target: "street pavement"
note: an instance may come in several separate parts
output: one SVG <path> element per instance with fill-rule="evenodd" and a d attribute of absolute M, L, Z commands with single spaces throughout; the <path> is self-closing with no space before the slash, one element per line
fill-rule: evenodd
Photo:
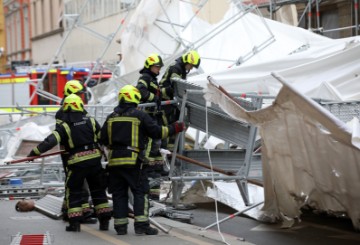
<path fill-rule="evenodd" d="M 185 211 L 193 214 L 193 224 L 188 224 L 162 217 L 154 216 L 153 220 L 159 224 L 168 233 L 161 231 L 155 236 L 136 236 L 133 229 L 133 222 L 130 218 L 128 234 L 124 236 L 117 236 L 111 223 L 109 231 L 98 231 L 98 224 L 90 224 L 82 225 L 81 232 L 66 232 L 64 227 L 68 224 L 60 220 L 55 220 L 35 211 L 20 213 L 15 210 L 16 199 L 11 201 L 0 200 L 1 211 L 0 216 L 2 223 L 0 227 L 0 245 L 11 244 L 12 239 L 18 234 L 50 234 L 52 243 L 56 245 L 90 245 L 94 244 L 99 245 L 117 244 L 122 245 L 145 245 L 190 245 L 194 244 L 203 245 L 230 244 L 235 245 L 240 244 L 277 245 L 281 244 L 288 245 L 326 245 L 344 244 L 349 245 L 360 244 L 360 234 L 354 230 L 350 219 L 328 217 L 323 215 L 316 215 L 306 212 L 302 215 L 302 220 L 289 229 L 282 229 L 280 224 L 266 224 L 247 217 L 235 216 L 208 229 L 203 228 L 232 215 L 237 211 L 218 202 L 217 214 L 214 203 L 196 204 L 197 208 Z"/>
<path fill-rule="evenodd" d="M 98 231 L 98 224 L 91 224 L 81 225 L 81 232 L 66 232 L 64 227 L 68 224 L 60 220 L 54 220 L 36 211 L 26 212 L 17 212 L 15 209 L 16 200 L 0 200 L 0 205 L 2 212 L 0 212 L 1 225 L 0 228 L 0 244 L 5 245 L 9 244 L 16 239 L 16 235 L 26 235 L 49 234 L 51 244 L 60 245 L 106 245 L 110 244 L 123 245 L 166 245 L 191 245 L 195 244 L 200 245 L 224 244 L 224 240 L 228 241 L 228 244 L 240 244 L 251 245 L 250 243 L 239 240 L 237 237 L 225 234 L 221 236 L 215 231 L 210 230 L 204 231 L 199 227 L 193 225 L 175 221 L 162 217 L 153 217 L 153 219 L 163 227 L 168 233 L 160 231 L 158 235 L 154 236 L 141 236 L 135 235 L 133 227 L 133 221 L 130 219 L 128 230 L 128 234 L 123 236 L 118 236 L 113 228 L 113 223 L 111 222 L 110 231 Z"/>

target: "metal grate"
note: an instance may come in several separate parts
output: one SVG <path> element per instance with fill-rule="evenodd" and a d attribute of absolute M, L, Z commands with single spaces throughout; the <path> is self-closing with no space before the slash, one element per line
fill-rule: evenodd
<path fill-rule="evenodd" d="M 39 211 L 52 218 L 59 219 L 62 215 L 61 209 L 62 209 L 63 202 L 63 198 L 58 197 L 51 195 L 46 195 L 46 196 L 40 199 L 35 202 L 35 208 Z"/>
<path fill-rule="evenodd" d="M 338 103 L 320 103 L 320 105 L 321 105 L 342 121 L 346 123 L 350 121 L 355 117 L 359 118 L 360 120 L 360 102 L 340 102 Z"/>

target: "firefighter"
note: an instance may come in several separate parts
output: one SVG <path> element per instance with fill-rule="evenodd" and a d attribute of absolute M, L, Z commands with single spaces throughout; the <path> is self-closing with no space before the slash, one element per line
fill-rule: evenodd
<path fill-rule="evenodd" d="M 158 234 L 158 230 L 149 226 L 149 182 L 147 178 L 146 163 L 144 162 L 145 148 L 145 142 L 148 137 L 160 139 L 175 134 L 184 130 L 184 123 L 176 122 L 166 127 L 158 125 L 147 113 L 138 109 L 137 106 L 141 100 L 141 93 L 137 88 L 131 85 L 127 85 L 122 87 L 118 94 L 119 104 L 107 118 L 101 129 L 101 141 L 108 149 L 108 160 L 109 184 L 108 189 L 113 197 L 113 205 L 114 227 L 118 235 L 123 235 L 127 234 L 128 216 L 128 189 L 130 188 L 134 198 L 133 208 L 135 233 L 139 235 L 154 235 Z"/>
<path fill-rule="evenodd" d="M 93 217 L 93 211 L 89 202 L 89 192 L 88 187 L 86 181 L 83 187 L 82 198 L 83 218 L 82 223 L 96 223 L 97 219 Z M 77 80 L 70 80 L 65 84 L 63 94 L 64 92 L 64 96 L 59 105 L 62 105 L 65 98 L 71 94 L 81 95 L 84 91 L 84 86 Z M 65 174 L 67 177 L 67 161 L 70 153 L 61 154 L 61 157 Z M 67 198 L 65 194 L 64 198 L 64 202 L 62 210 L 63 216 L 63 221 L 68 221 L 67 212 Z M 63 115 L 63 109 L 62 107 L 56 112 L 55 118 L 57 123 L 61 123 Z M 59 147 L 62 149 L 65 147 L 61 146 Z"/>
<path fill-rule="evenodd" d="M 161 68 L 164 65 L 161 57 L 157 54 L 153 53 L 148 56 L 145 61 L 143 69 L 139 70 L 141 75 L 138 81 L 136 86 L 139 90 L 141 94 L 141 103 L 148 103 L 155 102 L 157 106 L 145 108 L 145 111 L 160 125 L 162 125 L 161 97 L 160 88 L 157 80 L 157 76 L 159 75 Z M 156 178 L 161 177 L 161 173 L 163 169 L 163 161 L 162 157 L 160 153 L 161 139 L 155 139 L 150 138 L 147 147 L 146 156 L 149 162 L 149 166 L 148 170 L 149 177 Z"/>
<path fill-rule="evenodd" d="M 111 215 L 111 210 L 109 206 L 104 186 L 102 180 L 103 169 L 101 163 L 101 159 L 102 155 L 98 143 L 100 131 L 100 126 L 96 120 L 85 113 L 82 99 L 74 93 L 66 97 L 62 106 L 63 112 L 61 123 L 57 123 L 54 131 L 37 146 L 32 150 L 28 156 L 36 156 L 49 150 L 58 144 L 63 145 L 69 154 L 67 161 L 67 165 L 68 171 L 66 181 L 66 195 L 68 198 L 68 208 L 69 226 L 66 227 L 66 231 L 80 231 L 80 223 L 83 217 L 82 202 L 82 189 L 85 180 L 87 181 L 95 208 L 100 223 L 99 230 L 108 230 L 109 222 Z"/>
<path fill-rule="evenodd" d="M 159 83 L 161 90 L 162 100 L 172 100 L 174 97 L 174 85 L 171 79 L 174 78 L 178 78 L 186 80 L 188 74 L 194 67 L 198 69 L 200 65 L 201 59 L 197 51 L 195 50 L 191 50 L 175 60 L 175 62 L 167 68 L 162 78 Z M 168 125 L 178 120 L 180 112 L 176 105 L 167 105 L 163 106 L 164 112 L 163 121 L 163 125 Z M 174 138 L 162 140 L 161 148 L 167 148 L 172 149 L 173 147 Z"/>

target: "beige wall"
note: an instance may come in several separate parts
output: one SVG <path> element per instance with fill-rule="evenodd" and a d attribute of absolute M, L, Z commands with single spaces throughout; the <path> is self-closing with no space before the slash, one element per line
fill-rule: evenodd
<path fill-rule="evenodd" d="M 3 2 L 3 9 L 5 16 L 5 25 L 6 45 L 2 44 L 4 48 L 5 54 L 7 59 L 6 64 L 6 69 L 10 69 L 10 65 L 12 61 L 22 61 L 31 59 L 30 29 L 29 11 L 28 4 L 29 0 L 9 0 Z"/>
<path fill-rule="evenodd" d="M 33 11 L 32 14 L 32 19 L 35 26 L 32 31 L 33 55 L 33 63 L 39 65 L 50 62 L 63 41 L 64 36 L 67 32 L 61 31 L 59 24 L 60 17 L 64 11 L 63 0 L 32 0 Z M 60 63 L 83 63 L 96 60 L 102 53 L 105 47 L 106 42 L 79 28 L 74 28 L 70 34 L 57 58 Z M 105 37 L 107 37 L 114 32 L 121 22 L 123 15 L 116 14 L 98 21 L 93 21 L 86 24 L 86 28 L 90 29 Z M 118 58 L 116 54 L 120 49 L 120 45 L 114 41 L 111 44 L 103 60 L 112 60 L 116 61 Z"/>
<path fill-rule="evenodd" d="M 31 0 L 31 6 L 32 10 L 31 12 L 32 30 L 31 34 L 32 46 L 32 54 L 33 64 L 41 64 L 50 62 L 52 58 L 55 54 L 62 40 L 63 34 L 63 30 L 60 26 L 59 19 L 63 10 L 63 0 Z"/>
<path fill-rule="evenodd" d="M 36 38 L 39 36 L 46 34 L 55 30 L 59 29 L 59 19 L 61 15 L 63 7 L 62 0 L 31 0 L 31 8 L 32 32 L 32 38 Z"/>
<path fill-rule="evenodd" d="M 97 57 L 98 59 L 106 47 L 106 42 L 102 40 L 83 30 L 77 28 L 72 31 L 67 42 L 61 59 L 65 58 L 68 63 L 75 62 L 79 62 L 96 61 Z M 86 27 L 106 37 L 110 34 L 115 32 L 121 22 L 123 15 L 115 15 L 96 22 L 92 22 L 86 25 Z M 109 61 L 114 61 L 118 60 L 118 56 L 116 54 L 120 49 L 120 44 L 116 43 L 116 37 L 111 43 L 107 50 L 103 59 Z M 118 33 L 117 37 L 120 35 Z"/>

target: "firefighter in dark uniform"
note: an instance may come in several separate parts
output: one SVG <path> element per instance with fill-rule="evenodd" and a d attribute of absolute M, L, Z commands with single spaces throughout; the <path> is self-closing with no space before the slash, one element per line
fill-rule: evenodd
<path fill-rule="evenodd" d="M 97 216 L 100 222 L 99 230 L 108 230 L 109 222 L 111 215 L 111 210 L 109 206 L 102 177 L 103 171 L 101 160 L 102 155 L 98 143 L 100 132 L 100 126 L 96 120 L 84 113 L 84 107 L 82 99 L 74 93 L 64 98 L 62 122 L 56 124 L 55 130 L 36 147 L 32 150 L 28 156 L 36 156 L 49 150 L 58 144 L 63 145 L 69 154 L 67 162 L 68 171 L 66 181 L 66 194 L 68 198 L 68 208 L 69 226 L 66 227 L 66 231 L 80 231 L 80 223 L 83 217 L 82 202 L 82 188 L 85 180 L 87 180 Z"/>
<path fill-rule="evenodd" d="M 141 100 L 141 95 L 138 89 L 131 85 L 125 85 L 119 92 L 119 105 L 115 108 L 113 113 L 109 115 L 101 129 L 101 140 L 108 149 L 108 159 L 109 184 L 108 189 L 113 197 L 113 205 L 114 227 L 118 235 L 123 235 L 127 234 L 128 216 L 128 189 L 130 189 L 134 197 L 133 212 L 134 210 L 134 223 L 135 233 L 139 235 L 156 235 L 158 230 L 149 226 L 149 183 L 147 177 L 146 166 L 144 166 L 145 143 L 148 137 L 161 139 L 180 132 L 184 130 L 184 123 L 176 122 L 166 127 L 160 126 L 145 112 L 138 109 L 137 106 Z"/>
<path fill-rule="evenodd" d="M 159 75 L 161 67 L 164 65 L 162 59 L 159 55 L 154 53 L 155 54 L 151 54 L 146 58 L 143 69 L 139 70 L 141 75 L 138 81 L 136 86 L 139 90 L 141 94 L 141 103 L 148 103 L 155 102 L 157 107 L 148 107 L 144 110 L 161 126 L 163 119 L 162 119 L 161 98 L 160 88 L 157 80 L 157 76 Z M 160 153 L 161 139 L 151 139 L 150 137 L 148 144 L 146 152 L 146 157 L 149 162 L 148 172 L 150 177 L 154 178 L 161 177 L 161 173 L 163 169 L 163 159 Z"/>
<path fill-rule="evenodd" d="M 96 223 L 97 219 L 92 217 L 93 211 L 89 203 L 89 192 L 88 188 L 87 183 L 84 183 L 82 195 L 83 202 L 82 200 L 83 218 L 82 223 Z M 60 103 L 62 105 L 65 98 L 71 94 L 75 94 L 80 96 L 84 91 L 84 86 L 77 80 L 70 80 L 65 83 L 64 89 L 64 96 Z M 67 176 L 67 161 L 69 157 L 69 153 L 67 152 L 61 155 L 65 176 Z M 64 198 L 64 202 L 62 210 L 63 214 L 63 220 L 68 221 L 67 210 L 68 210 L 67 205 L 67 198 L 65 194 Z M 61 123 L 63 120 L 63 108 L 61 107 L 56 113 L 55 118 L 57 123 Z M 64 146 L 60 146 L 61 149 L 64 149 Z"/>
<path fill-rule="evenodd" d="M 161 95 L 162 100 L 173 100 L 174 96 L 174 86 L 172 78 L 178 78 L 186 80 L 188 74 L 194 67 L 198 69 L 200 65 L 201 59 L 197 51 L 191 50 L 186 53 L 180 57 L 176 59 L 174 63 L 167 68 L 162 78 L 159 83 L 161 90 Z M 165 115 L 163 117 L 163 125 L 168 125 L 178 120 L 180 112 L 176 105 L 164 105 L 162 109 L 163 109 Z M 174 138 L 170 139 L 166 139 L 162 141 L 161 148 L 167 148 L 172 149 Z"/>

